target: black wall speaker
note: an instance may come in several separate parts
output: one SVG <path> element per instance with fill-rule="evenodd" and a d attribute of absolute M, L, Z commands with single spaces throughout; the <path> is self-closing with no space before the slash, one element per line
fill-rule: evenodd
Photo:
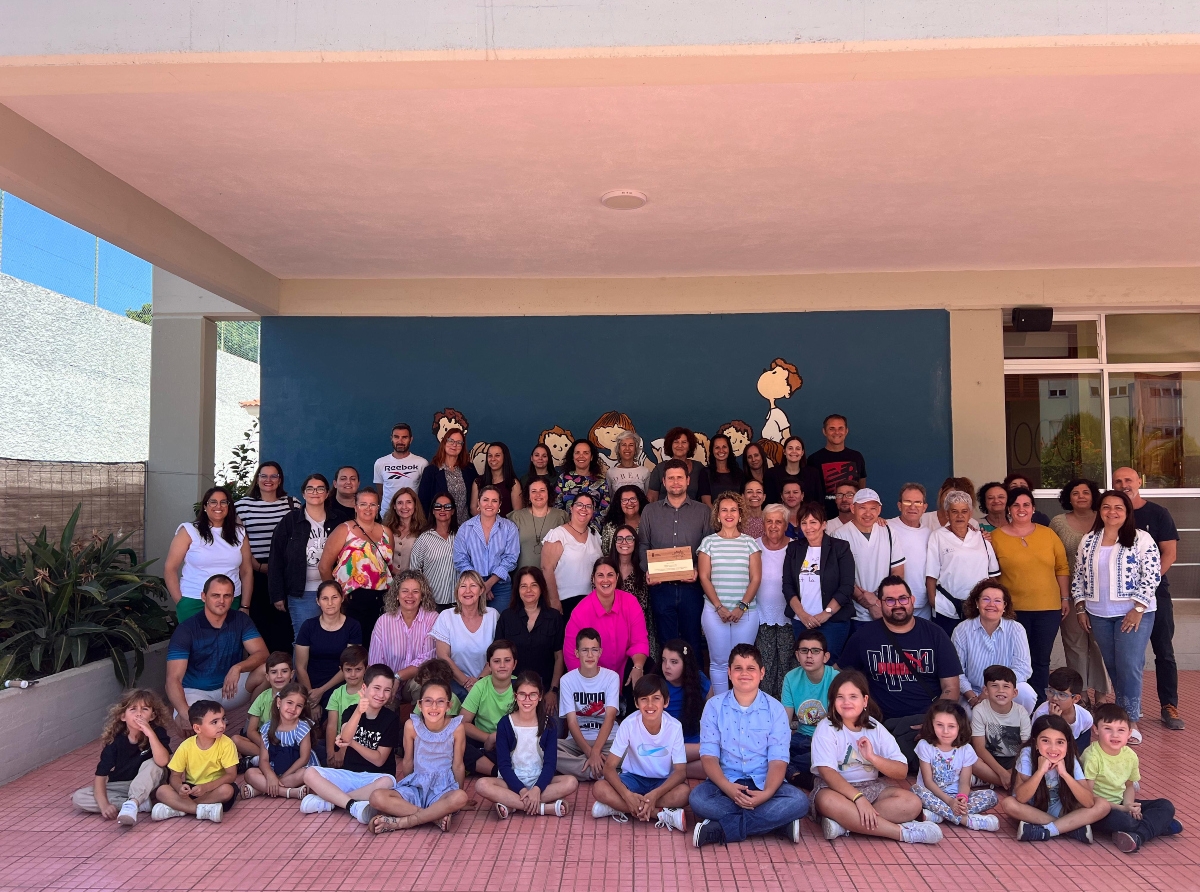
<path fill-rule="evenodd" d="M 1045 307 L 1015 307 L 1012 311 L 1012 325 L 1015 330 L 1021 332 L 1042 332 L 1051 330 L 1053 322 L 1053 309 Z"/>

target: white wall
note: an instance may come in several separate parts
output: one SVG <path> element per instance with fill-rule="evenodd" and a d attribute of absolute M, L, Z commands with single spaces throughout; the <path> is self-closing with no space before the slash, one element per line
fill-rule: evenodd
<path fill-rule="evenodd" d="M 0 457 L 68 461 L 146 461 L 148 452 L 150 389 L 150 328 L 143 324 L 5 275 L 0 275 Z M 214 456 L 217 468 L 226 462 L 253 419 L 238 403 L 259 398 L 259 365 L 222 352 L 217 357 L 217 395 Z"/>

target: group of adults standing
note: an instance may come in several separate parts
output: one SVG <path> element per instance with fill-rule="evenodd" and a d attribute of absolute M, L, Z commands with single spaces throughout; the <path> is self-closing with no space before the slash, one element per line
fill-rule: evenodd
<path fill-rule="evenodd" d="M 1107 493 L 1089 480 L 1073 480 L 1061 493 L 1064 512 L 1051 521 L 1037 510 L 1027 480 L 1015 475 L 976 491 L 966 478 L 947 478 L 931 511 L 919 483 L 901 488 L 896 517 L 883 521 L 880 497 L 866 486 L 862 455 L 845 447 L 846 419 L 829 416 L 822 460 L 807 459 L 801 438 L 789 437 L 775 466 L 754 443 L 736 461 L 728 437 L 713 436 L 709 466 L 694 459 L 695 434 L 676 427 L 663 440 L 669 459 L 649 470 L 635 434 L 618 441 L 619 463 L 605 471 L 591 442 L 576 441 L 557 470 L 545 446 L 534 447 L 528 473 L 518 479 L 507 445 L 490 444 L 483 475 L 468 460 L 464 432 L 450 426 L 431 462 L 410 453 L 411 429 L 401 423 L 392 430 L 393 451 L 376 462 L 375 485 L 361 488 L 355 468 L 338 468 L 333 485 L 319 472 L 303 479 L 300 500 L 287 494 L 279 464 L 263 462 L 246 497 L 236 501 L 223 486 L 205 492 L 194 521 L 179 525 L 163 574 L 181 621 L 197 613 L 204 580 L 221 573 L 235 581 L 234 608 L 248 612 L 271 650 L 296 650 L 297 666 L 321 665 L 309 687 L 326 691 L 337 679 L 329 658 L 350 643 L 370 644 L 381 615 L 392 650 L 404 650 L 417 617 L 456 669 L 455 684 L 464 694 L 483 671 L 483 652 L 495 636 L 513 640 L 554 689 L 564 667 L 563 642 L 582 603 L 587 623 L 615 635 L 604 654 L 631 679 L 668 639 L 684 639 L 697 654 L 707 647 L 712 690 L 725 690 L 728 653 L 737 643 L 757 643 L 766 662 L 765 690 L 778 695 L 799 628 L 822 628 L 834 663 L 852 632 L 886 615 L 879 585 L 890 576 L 908 579 L 914 615 L 941 627 L 959 649 L 964 694 L 982 690 L 970 669 L 1000 662 L 1029 669 L 1020 679 L 1035 698 L 1043 700 L 1054 639 L 1061 633 L 1068 664 L 1081 674 L 1091 703 L 1107 696 L 1111 676 L 1117 701 L 1139 720 L 1145 643 L 1154 645 L 1162 719 L 1170 728 L 1182 728 L 1172 643 L 1173 621 L 1166 571 L 1174 560 L 1177 533 L 1167 510 L 1140 497 L 1138 473 L 1121 467 Z M 693 572 L 661 581 L 650 572 L 648 551 L 686 547 L 694 558 Z M 988 596 L 977 584 L 992 579 L 1004 597 Z"/>

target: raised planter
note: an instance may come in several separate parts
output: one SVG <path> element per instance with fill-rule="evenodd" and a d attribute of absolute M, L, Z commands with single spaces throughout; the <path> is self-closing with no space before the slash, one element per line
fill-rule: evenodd
<path fill-rule="evenodd" d="M 114 674 L 112 663 L 107 659 L 40 679 L 37 685 L 27 689 L 0 689 L 0 786 L 98 738 L 109 708 L 121 695 L 122 689 Z M 145 670 L 136 685 L 162 693 L 164 688 L 167 640 L 150 646 L 145 653 Z"/>

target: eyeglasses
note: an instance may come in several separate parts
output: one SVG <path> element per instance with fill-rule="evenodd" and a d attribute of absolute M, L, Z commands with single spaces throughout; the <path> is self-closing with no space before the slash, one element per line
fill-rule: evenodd
<path fill-rule="evenodd" d="M 591 505 L 577 503 L 572 506 L 573 510 L 577 510 L 587 511 L 591 512 L 593 509 Z"/>
<path fill-rule="evenodd" d="M 327 492 L 327 487 L 323 486 L 306 486 L 303 491 L 307 494 L 319 494 Z"/>
<path fill-rule="evenodd" d="M 820 647 L 814 647 L 802 648 L 804 647 L 796 649 L 797 654 L 801 656 L 817 656 L 825 653 L 825 649 Z"/>
<path fill-rule="evenodd" d="M 424 708 L 445 708 L 450 705 L 450 701 L 443 699 L 434 699 L 424 698 L 420 700 L 420 705 Z"/>
<path fill-rule="evenodd" d="M 440 503 L 432 505 L 432 510 L 437 511 L 450 511 L 453 506 L 449 504 L 444 504 Z"/>
<path fill-rule="evenodd" d="M 281 476 L 278 474 L 271 474 L 263 473 L 259 475 L 259 480 L 272 481 L 277 481 L 281 479 Z"/>
<path fill-rule="evenodd" d="M 624 536 L 619 536 L 615 537 L 614 541 L 618 544 L 632 544 L 635 542 L 635 538 L 631 536 L 626 535 Z"/>
<path fill-rule="evenodd" d="M 1045 690 L 1046 697 L 1050 700 L 1070 700 L 1074 695 L 1071 691 L 1061 691 L 1048 686 Z"/>
<path fill-rule="evenodd" d="M 515 695 L 517 699 L 526 702 L 535 701 L 540 698 L 540 694 L 536 692 L 519 692 Z"/>
<path fill-rule="evenodd" d="M 913 599 L 908 595 L 897 597 L 888 597 L 882 598 L 882 603 L 886 606 L 890 607 L 897 606 L 909 603 Z"/>
<path fill-rule="evenodd" d="M 225 500 L 215 500 L 211 499 L 205 503 L 207 507 L 215 507 L 213 508 L 222 507 L 226 508 L 229 507 L 229 501 Z"/>
<path fill-rule="evenodd" d="M 915 506 L 924 505 L 928 503 L 923 499 L 919 500 L 901 500 L 901 506 L 906 507 L 911 507 Z"/>

